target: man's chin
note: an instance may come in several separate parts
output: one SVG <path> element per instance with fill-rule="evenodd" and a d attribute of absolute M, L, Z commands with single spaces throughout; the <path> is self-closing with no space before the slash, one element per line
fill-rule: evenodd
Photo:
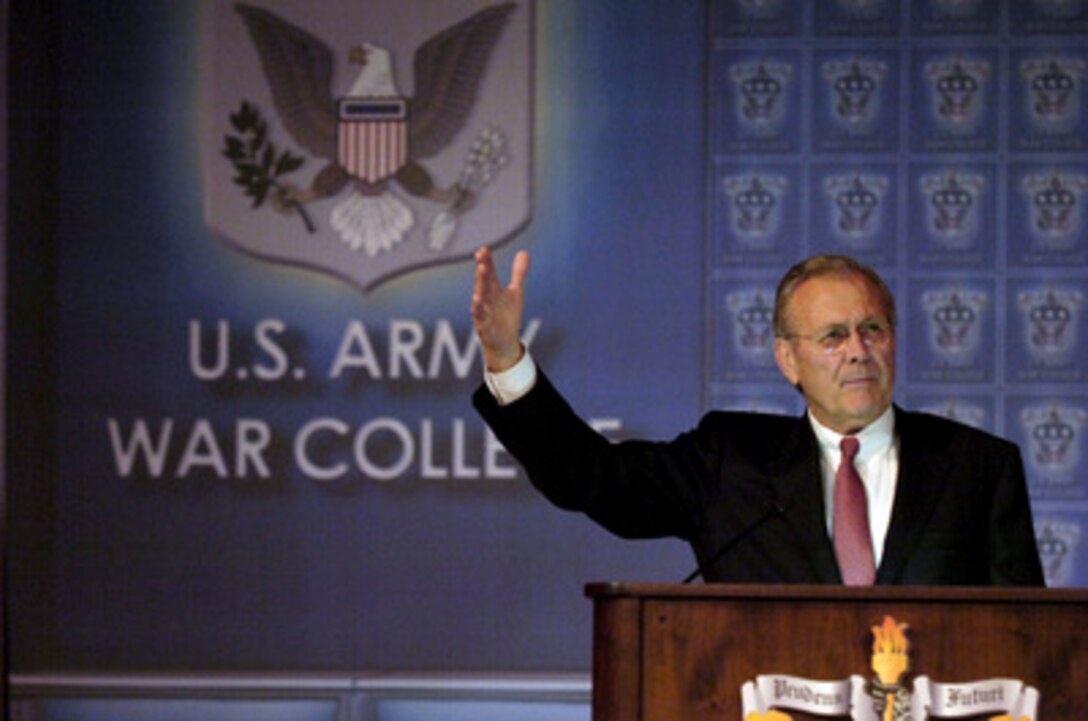
<path fill-rule="evenodd" d="M 865 425 L 877 419 L 886 409 L 889 405 L 881 398 L 869 398 L 862 401 L 862 399 L 856 399 L 860 402 L 846 404 L 843 409 L 844 415 L 853 422 Z"/>

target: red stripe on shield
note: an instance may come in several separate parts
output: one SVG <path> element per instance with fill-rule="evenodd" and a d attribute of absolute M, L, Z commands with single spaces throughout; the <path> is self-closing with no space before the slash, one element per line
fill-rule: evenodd
<path fill-rule="evenodd" d="M 339 161 L 348 173 L 369 182 L 377 182 L 397 172 L 407 162 L 407 141 L 406 124 L 403 120 L 383 121 L 343 122 L 339 123 Z"/>

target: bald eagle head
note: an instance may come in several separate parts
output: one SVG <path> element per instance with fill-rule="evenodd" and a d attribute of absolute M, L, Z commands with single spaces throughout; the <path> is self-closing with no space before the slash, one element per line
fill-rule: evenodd
<path fill-rule="evenodd" d="M 399 97 L 392 71 L 392 63 L 391 56 L 388 50 L 372 44 L 366 43 L 351 49 L 349 58 L 352 63 L 361 65 L 361 69 L 350 89 L 350 96 L 355 97 Z"/>

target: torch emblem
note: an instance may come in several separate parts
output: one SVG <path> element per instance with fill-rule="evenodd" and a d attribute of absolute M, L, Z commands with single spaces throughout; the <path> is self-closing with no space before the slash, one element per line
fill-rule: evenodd
<path fill-rule="evenodd" d="M 872 627 L 873 639 L 873 649 L 871 666 L 876 675 L 872 680 L 871 692 L 875 709 L 880 715 L 881 721 L 902 721 L 910 718 L 910 694 L 903 684 L 903 680 L 909 668 L 909 642 L 906 636 L 906 623 L 897 623 L 890 617 L 885 615 L 882 625 Z"/>
<path fill-rule="evenodd" d="M 744 683 L 741 689 L 743 721 L 793 721 L 790 711 L 802 712 L 805 718 L 818 717 L 836 721 L 936 721 L 944 719 L 984 718 L 988 721 L 1038 721 L 1039 691 L 1021 680 L 1010 678 L 993 678 L 967 682 L 939 682 L 922 675 L 907 683 L 910 643 L 907 636 L 908 625 L 886 615 L 880 625 L 871 627 L 873 637 L 871 666 L 874 676 L 868 680 L 858 673 L 841 680 L 820 680 L 782 674 L 765 674 Z"/>

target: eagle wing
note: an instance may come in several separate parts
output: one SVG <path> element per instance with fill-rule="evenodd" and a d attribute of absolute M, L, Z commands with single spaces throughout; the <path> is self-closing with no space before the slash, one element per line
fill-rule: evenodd
<path fill-rule="evenodd" d="M 476 99 L 484 70 L 509 16 L 516 7 L 515 3 L 504 3 L 490 6 L 431 38 L 417 49 L 414 58 L 414 96 L 411 102 L 408 143 L 409 151 L 414 159 L 430 157 L 441 151 L 463 127 Z"/>
<path fill-rule="evenodd" d="M 266 10 L 246 4 L 238 4 L 236 8 L 246 25 L 256 49 L 269 84 L 276 109 L 282 121 L 294 140 L 316 156 L 334 159 L 337 154 L 337 105 L 331 94 L 333 66 L 333 53 L 323 42 L 309 33 Z"/>

